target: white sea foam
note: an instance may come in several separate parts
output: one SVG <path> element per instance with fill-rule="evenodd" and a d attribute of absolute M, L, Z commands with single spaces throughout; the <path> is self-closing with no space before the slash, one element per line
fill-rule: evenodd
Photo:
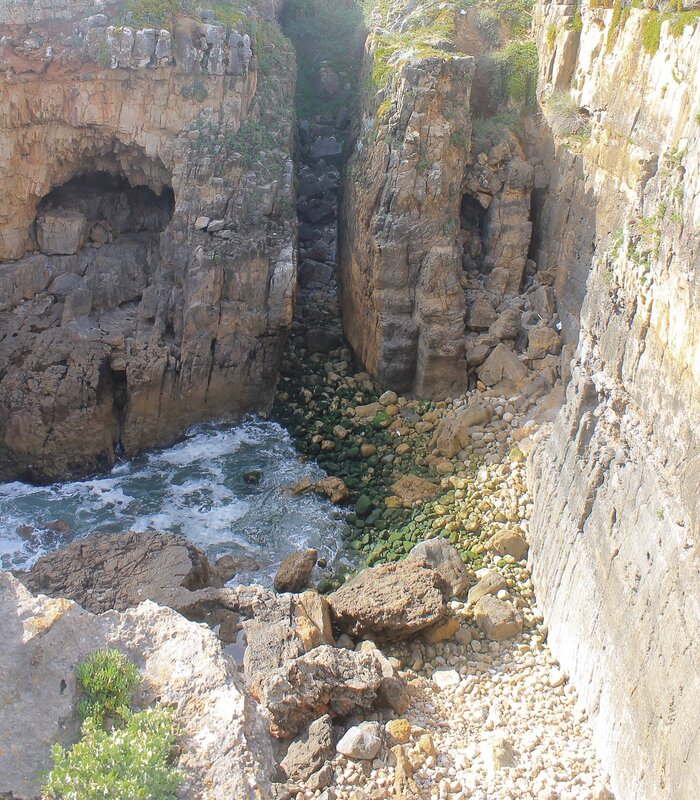
<path fill-rule="evenodd" d="M 0 538 L 0 567 L 27 567 L 40 555 L 93 532 L 162 530 L 181 533 L 206 550 L 212 558 L 228 553 L 252 555 L 263 565 L 263 575 L 271 575 L 282 557 L 300 547 L 315 547 L 331 562 L 339 550 L 344 523 L 337 519 L 337 511 L 326 501 L 311 494 L 292 498 L 287 488 L 305 475 L 315 481 L 324 474 L 315 464 L 301 462 L 286 432 L 278 424 L 253 420 L 237 426 L 201 426 L 190 431 L 185 439 L 170 448 L 146 453 L 131 461 L 117 465 L 109 475 L 40 488 L 17 482 L 0 485 L 0 517 L 4 523 Z M 243 477 L 250 471 L 261 471 L 263 478 L 258 486 L 250 486 Z M 244 580 L 260 580 L 261 573 L 244 576 Z M 70 533 L 62 532 L 66 524 L 70 527 Z"/>

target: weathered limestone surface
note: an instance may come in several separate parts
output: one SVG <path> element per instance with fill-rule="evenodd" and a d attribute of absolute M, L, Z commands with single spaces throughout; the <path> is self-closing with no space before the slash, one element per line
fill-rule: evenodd
<path fill-rule="evenodd" d="M 122 613 L 113 611 L 96 617 L 68 600 L 33 596 L 7 572 L 0 572 L 0 667 L 3 677 L 0 723 L 3 745 L 0 751 L 0 793 L 11 792 L 17 797 L 36 797 L 40 787 L 39 771 L 51 768 L 50 746 L 57 741 L 67 745 L 77 740 L 80 727 L 74 713 L 78 690 L 74 667 L 90 652 L 100 647 L 115 647 L 126 653 L 141 668 L 145 694 L 173 707 L 180 730 L 177 766 L 183 771 L 183 796 L 199 799 L 272 797 L 270 779 L 275 767 L 266 724 L 258 705 L 245 695 L 233 663 L 225 656 L 215 635 L 207 627 L 190 622 L 174 611 L 148 602 Z"/>
<path fill-rule="evenodd" d="M 528 535 L 535 585 L 550 628 L 550 644 L 590 710 L 599 749 L 619 800 L 695 799 L 700 775 L 700 723 L 689 699 L 700 693 L 700 459 L 700 129 L 696 122 L 700 106 L 700 29 L 690 26 L 676 39 L 663 24 L 659 49 L 653 57 L 641 49 L 642 10 L 632 10 L 608 56 L 604 51 L 612 10 L 583 8 L 581 40 L 573 42 L 564 24 L 573 14 L 573 6 L 542 3 L 535 8 L 543 61 L 540 92 L 569 91 L 591 118 L 591 137 L 578 154 L 568 153 L 559 141 L 552 149 L 550 192 L 539 209 L 539 259 L 554 270 L 564 325 L 579 339 L 565 406 L 547 435 L 541 438 L 530 461 L 530 480 L 536 506 Z M 554 52 L 544 46 L 550 23 L 558 30 Z"/>
<path fill-rule="evenodd" d="M 0 207 L 0 383 L 0 480 L 19 476 L 44 481 L 110 467 L 118 449 L 131 456 L 143 447 L 165 443 L 196 422 L 265 408 L 271 400 L 284 341 L 292 315 L 296 253 L 291 152 L 293 57 L 274 36 L 274 64 L 261 75 L 249 36 L 212 22 L 180 16 L 172 32 L 111 27 L 109 13 L 85 16 L 84 3 L 31 4 L 31 26 L 6 3 L 0 5 L 0 109 L 0 179 L 4 189 Z M 155 227 L 138 220 L 122 227 L 114 208 L 92 203 L 88 209 L 76 208 L 75 195 L 59 199 L 52 191 L 83 175 L 91 182 L 101 172 L 132 186 L 150 189 L 168 211 Z M 255 137 L 240 128 L 243 122 L 269 130 L 270 138 L 262 153 Z M 257 10 L 265 17 L 275 7 L 266 2 Z M 268 37 L 275 23 L 261 23 Z"/>
<path fill-rule="evenodd" d="M 461 286 L 461 249 L 458 244 L 460 192 L 470 137 L 469 96 L 475 60 L 469 56 L 413 56 L 400 66 L 382 110 L 367 109 L 366 134 L 359 139 L 349 165 L 346 191 L 341 208 L 340 277 L 346 335 L 368 372 L 383 386 L 427 397 L 454 395 L 467 384 L 464 336 L 465 299 Z"/>

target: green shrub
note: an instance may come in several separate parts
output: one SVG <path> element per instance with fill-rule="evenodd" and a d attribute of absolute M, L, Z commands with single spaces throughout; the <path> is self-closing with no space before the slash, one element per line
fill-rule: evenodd
<path fill-rule="evenodd" d="M 609 30 L 608 31 L 606 42 L 606 52 L 610 52 L 616 41 L 619 27 L 621 22 L 623 9 L 622 0 L 614 0 L 613 7 L 613 13 Z"/>
<path fill-rule="evenodd" d="M 127 0 L 125 9 L 130 15 L 130 24 L 137 26 L 145 26 L 172 29 L 173 19 L 178 10 L 178 0 Z"/>
<path fill-rule="evenodd" d="M 654 10 L 649 10 L 642 21 L 641 30 L 643 49 L 649 54 L 654 55 L 658 50 L 660 42 L 662 18 L 660 14 Z"/>
<path fill-rule="evenodd" d="M 546 34 L 546 40 L 548 47 L 551 51 L 554 48 L 556 41 L 557 32 L 555 24 L 550 24 L 547 29 Z"/>
<path fill-rule="evenodd" d="M 93 718 L 101 724 L 106 717 L 120 719 L 127 718 L 132 694 L 139 684 L 138 670 L 136 666 L 126 655 L 115 649 L 100 649 L 89 654 L 76 670 L 76 676 L 84 691 L 84 695 L 79 702 L 77 712 L 82 719 Z"/>
<path fill-rule="evenodd" d="M 532 42 L 514 41 L 496 54 L 495 59 L 501 69 L 504 96 L 508 99 L 517 102 L 523 102 L 534 107 L 538 68 L 538 54 L 536 44 Z"/>
<path fill-rule="evenodd" d="M 125 727 L 106 732 L 95 718 L 89 717 L 82 725 L 82 739 L 68 751 L 56 744 L 52 749 L 53 767 L 43 788 L 45 795 L 54 800 L 173 800 L 181 779 L 179 774 L 170 764 L 175 734 L 172 714 L 168 709 L 154 708 L 126 716 Z"/>

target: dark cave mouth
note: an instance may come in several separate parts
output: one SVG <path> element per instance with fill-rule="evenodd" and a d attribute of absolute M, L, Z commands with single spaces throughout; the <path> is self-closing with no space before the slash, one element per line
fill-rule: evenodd
<path fill-rule="evenodd" d="M 174 192 L 170 186 L 163 186 L 159 193 L 144 185 L 132 186 L 125 175 L 99 171 L 81 173 L 51 190 L 39 203 L 35 223 L 35 238 L 37 249 L 47 255 L 75 255 L 87 246 L 100 247 L 126 235 L 147 234 L 158 235 L 166 228 L 173 216 L 175 205 Z"/>

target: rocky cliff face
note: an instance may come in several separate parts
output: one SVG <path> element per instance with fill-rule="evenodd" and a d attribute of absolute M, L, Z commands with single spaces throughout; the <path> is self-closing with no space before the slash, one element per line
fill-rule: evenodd
<path fill-rule="evenodd" d="M 648 25 L 656 12 L 631 9 L 616 21 L 613 9 L 581 7 L 579 32 L 572 5 L 538 4 L 536 20 L 541 57 L 540 95 L 556 136 L 550 142 L 551 185 L 539 205 L 537 221 L 538 260 L 555 271 L 560 311 L 569 335 L 580 337 L 564 408 L 531 457 L 531 484 L 536 500 L 529 541 L 539 597 L 549 621 L 551 645 L 579 688 L 592 715 L 599 746 L 620 798 L 689 798 L 697 796 L 700 731 L 690 698 L 697 696 L 700 622 L 698 561 L 700 462 L 698 457 L 700 412 L 700 259 L 698 231 L 700 219 L 700 31 L 692 16 L 662 23 L 658 43 L 648 41 Z M 562 125 L 561 108 L 570 116 Z"/>
<path fill-rule="evenodd" d="M 172 438 L 194 422 L 265 408 L 271 401 L 282 347 L 292 314 L 296 258 L 291 149 L 292 132 L 293 55 L 271 18 L 273 3 L 261 3 L 226 26 L 211 13 L 180 15 L 163 29 L 111 24 L 123 21 L 123 4 L 48 3 L 32 4 L 0 3 L 0 56 L 4 76 L 0 86 L 4 146 L 0 158 L 0 179 L 5 190 L 0 215 L 0 387 L 4 400 L 0 414 L 0 480 L 20 476 L 38 480 L 61 478 L 110 466 L 118 450 L 129 454 Z"/>

